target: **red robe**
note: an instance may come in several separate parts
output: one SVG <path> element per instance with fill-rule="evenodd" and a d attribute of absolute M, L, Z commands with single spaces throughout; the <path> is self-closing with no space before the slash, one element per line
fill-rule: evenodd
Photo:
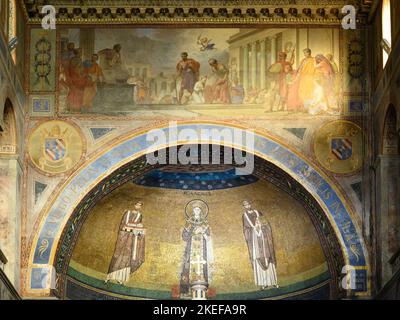
<path fill-rule="evenodd" d="M 277 63 L 281 64 L 281 71 L 279 75 L 279 89 L 280 95 L 286 102 L 286 100 L 288 93 L 288 87 L 286 81 L 286 74 L 287 74 L 285 70 L 286 66 L 289 66 L 290 68 L 290 73 L 292 70 L 292 65 L 287 61 L 278 61 Z"/>
<path fill-rule="evenodd" d="M 66 83 L 69 89 L 67 97 L 67 103 L 71 111 L 76 112 L 80 112 L 83 104 L 84 91 L 85 87 L 89 82 L 86 76 L 82 71 L 82 67 L 80 63 L 73 58 L 70 63 L 67 70 L 66 75 Z"/>

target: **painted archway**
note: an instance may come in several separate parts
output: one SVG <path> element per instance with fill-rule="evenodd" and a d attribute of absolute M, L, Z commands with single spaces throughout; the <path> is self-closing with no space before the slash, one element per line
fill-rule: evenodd
<path fill-rule="evenodd" d="M 147 130 L 127 137 L 111 146 L 107 150 L 88 162 L 72 176 L 68 180 L 45 211 L 36 236 L 33 241 L 29 258 L 27 292 L 34 294 L 45 294 L 50 292 L 52 273 L 57 246 L 61 235 L 76 206 L 83 198 L 91 190 L 103 179 L 122 166 L 152 150 L 160 149 L 166 146 L 159 145 L 155 147 L 153 142 L 147 140 Z M 368 294 L 369 290 L 368 281 L 368 260 L 367 251 L 353 213 L 338 189 L 322 171 L 287 146 L 266 135 L 259 133 L 254 133 L 254 154 L 272 163 L 284 171 L 303 186 L 315 199 L 322 208 L 335 233 L 340 244 L 345 263 L 352 271 L 357 287 L 354 291 L 360 294 Z M 186 135 L 184 141 L 178 141 L 179 132 L 187 131 L 216 130 L 220 132 L 230 132 L 233 137 L 236 129 L 248 131 L 244 128 L 222 123 L 200 122 L 183 122 L 174 127 L 162 127 L 157 129 L 169 138 L 169 145 L 208 143 L 219 144 L 221 141 L 199 140 L 197 135 Z M 246 150 L 245 145 L 239 142 L 229 146 L 239 149 Z"/>
<path fill-rule="evenodd" d="M 0 139 L 0 153 L 7 154 L 16 154 L 17 152 L 18 139 L 17 124 L 14 109 L 12 102 L 8 99 L 6 99 L 2 116 L 0 120 L 5 125 L 0 126 L 1 130 Z"/>
<path fill-rule="evenodd" d="M 180 255 L 183 251 L 180 233 L 182 225 L 182 208 L 195 197 L 205 200 L 209 206 L 214 250 L 218 251 L 213 264 L 213 279 L 209 299 L 339 299 L 345 296 L 339 281 L 344 263 L 342 251 L 333 229 L 324 212 L 313 197 L 296 181 L 285 172 L 266 160 L 254 156 L 254 169 L 251 175 L 236 175 L 237 161 L 224 162 L 225 156 L 239 150 L 222 148 L 218 145 L 201 144 L 188 147 L 193 160 L 190 166 L 175 165 L 170 163 L 153 165 L 149 164 L 144 155 L 119 168 L 96 185 L 84 198 L 74 210 L 59 240 L 55 258 L 55 267 L 58 280 L 53 294 L 62 299 L 134 299 L 138 298 L 153 299 L 175 299 L 180 297 L 180 288 L 177 284 L 177 275 L 181 266 Z M 110 285 L 104 282 L 113 245 L 116 239 L 111 238 L 116 235 L 114 222 L 119 225 L 119 214 L 130 207 L 131 195 L 145 204 L 145 223 L 148 233 L 144 267 L 125 285 Z M 260 210 L 266 213 L 273 229 L 280 285 L 265 291 L 253 286 L 252 276 L 246 256 L 238 253 L 245 252 L 241 209 L 243 198 L 247 199 Z M 187 150 L 188 144 L 165 149 L 168 155 Z M 203 157 L 205 149 L 211 151 L 208 155 L 214 158 L 213 164 L 206 165 Z M 219 152 L 220 157 L 219 166 L 215 156 Z M 166 257 L 159 253 L 164 252 L 171 252 Z M 164 274 L 159 279 L 155 274 Z M 305 221 L 310 223 L 307 228 Z"/>

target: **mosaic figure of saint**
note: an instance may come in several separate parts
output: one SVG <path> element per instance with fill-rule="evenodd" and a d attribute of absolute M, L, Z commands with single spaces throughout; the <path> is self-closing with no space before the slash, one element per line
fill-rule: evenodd
<path fill-rule="evenodd" d="M 109 268 L 106 280 L 106 284 L 109 280 L 114 280 L 120 284 L 123 284 L 127 282 L 132 274 L 139 269 L 145 260 L 145 229 L 142 223 L 142 216 L 141 209 L 143 205 L 141 202 L 137 202 L 134 207 L 134 210 L 127 210 L 124 214 L 119 227 L 118 235 L 113 256 Z"/>
<path fill-rule="evenodd" d="M 244 209 L 243 218 L 243 226 L 244 236 L 247 243 L 250 259 L 253 269 L 255 285 L 260 286 L 262 290 L 273 287 L 277 288 L 278 284 L 276 266 L 275 250 L 273 241 L 272 230 L 269 222 L 264 219 L 262 213 L 255 209 L 253 209 L 248 201 L 244 201 L 243 204 Z"/>
<path fill-rule="evenodd" d="M 210 229 L 207 219 L 208 211 L 208 206 L 203 200 L 193 200 L 187 204 L 185 209 L 186 219 L 186 224 L 183 230 L 182 237 L 186 244 L 183 260 L 183 265 L 180 283 L 180 294 L 182 298 L 191 298 L 194 300 L 202 300 L 206 299 L 206 295 L 211 278 L 211 270 L 210 266 L 213 262 L 213 254 Z"/>

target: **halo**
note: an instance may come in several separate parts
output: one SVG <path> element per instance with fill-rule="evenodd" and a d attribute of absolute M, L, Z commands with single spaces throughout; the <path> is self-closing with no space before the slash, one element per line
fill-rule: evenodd
<path fill-rule="evenodd" d="M 194 199 L 196 200 L 192 200 L 188 203 L 187 204 L 185 208 L 185 215 L 188 221 L 193 219 L 193 210 L 195 207 L 199 207 L 201 209 L 202 213 L 202 220 L 204 220 L 207 218 L 209 210 L 208 206 L 205 201 L 198 199 Z"/>

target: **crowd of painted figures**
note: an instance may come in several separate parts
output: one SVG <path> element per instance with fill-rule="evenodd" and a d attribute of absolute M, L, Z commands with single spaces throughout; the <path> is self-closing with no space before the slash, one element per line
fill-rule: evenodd
<path fill-rule="evenodd" d="M 97 93 L 97 83 L 104 81 L 103 71 L 98 62 L 99 58 L 99 54 L 93 54 L 90 60 L 82 61 L 82 48 L 75 48 L 74 43 L 69 43 L 66 50 L 62 53 L 62 58 L 60 74 L 60 85 L 61 89 L 66 89 L 67 93 L 66 101 L 67 107 L 71 112 L 80 112 L 84 110 L 90 111 L 93 105 L 93 100 Z M 117 63 L 119 48 L 114 48 L 112 60 Z"/>
<path fill-rule="evenodd" d="M 257 70 L 265 74 L 266 80 L 266 88 L 245 88 L 237 75 L 237 70 L 232 71 L 224 64 L 214 59 L 208 59 L 210 71 L 207 75 L 200 75 L 201 66 L 199 62 L 189 56 L 187 52 L 181 53 L 181 59 L 176 66 L 176 73 L 169 78 L 169 86 L 165 85 L 155 94 L 151 87 L 151 78 L 138 78 L 129 74 L 123 64 L 121 57 L 121 45 L 117 44 L 111 49 L 105 49 L 92 55 L 90 60 L 82 61 L 82 50 L 70 43 L 62 55 L 60 86 L 66 90 L 66 101 L 67 109 L 72 112 L 92 111 L 93 101 L 98 91 L 98 84 L 106 82 L 116 85 L 129 84 L 135 87 L 135 104 L 219 104 L 223 105 L 254 104 L 265 106 L 265 112 L 302 112 L 314 115 L 322 113 L 335 114 L 340 113 L 339 94 L 340 90 L 339 71 L 332 54 L 323 55 L 319 53 L 313 58 L 311 49 L 303 49 L 304 57 L 296 70 L 294 66 L 294 49 L 291 53 L 291 58 L 287 60 L 289 53 L 283 52 L 278 53 L 277 61 L 264 70 Z"/>
<path fill-rule="evenodd" d="M 182 53 L 182 59 L 177 66 L 178 75 L 181 79 L 179 90 L 178 102 L 184 104 L 212 103 L 223 104 L 257 104 L 265 106 L 266 111 L 307 112 L 311 114 L 327 113 L 336 114 L 340 112 L 339 95 L 340 85 L 338 75 L 339 71 L 332 54 L 325 55 L 319 54 L 313 57 L 311 49 L 306 48 L 304 52 L 304 58 L 297 69 L 294 68 L 294 55 L 287 61 L 287 52 L 279 53 L 277 62 L 271 65 L 265 72 L 267 87 L 262 89 L 256 88 L 246 88 L 241 84 L 236 72 L 230 75 L 229 69 L 223 64 L 214 59 L 208 60 L 212 71 L 211 75 L 199 76 L 200 65 L 197 61 L 188 57 L 187 53 Z"/>
<path fill-rule="evenodd" d="M 294 67 L 294 51 L 291 52 L 291 57 L 288 62 L 288 53 L 284 52 L 279 52 L 277 62 L 273 63 L 266 71 L 267 85 L 265 89 L 257 89 L 249 88 L 242 101 L 247 104 L 264 104 L 267 112 L 281 111 L 292 112 L 303 112 L 313 114 L 327 113 L 336 114 L 340 112 L 340 104 L 338 99 L 340 88 L 339 70 L 337 65 L 334 61 L 333 55 L 329 54 L 326 55 L 318 54 L 313 58 L 311 49 L 303 49 L 304 57 L 296 70 Z"/>

